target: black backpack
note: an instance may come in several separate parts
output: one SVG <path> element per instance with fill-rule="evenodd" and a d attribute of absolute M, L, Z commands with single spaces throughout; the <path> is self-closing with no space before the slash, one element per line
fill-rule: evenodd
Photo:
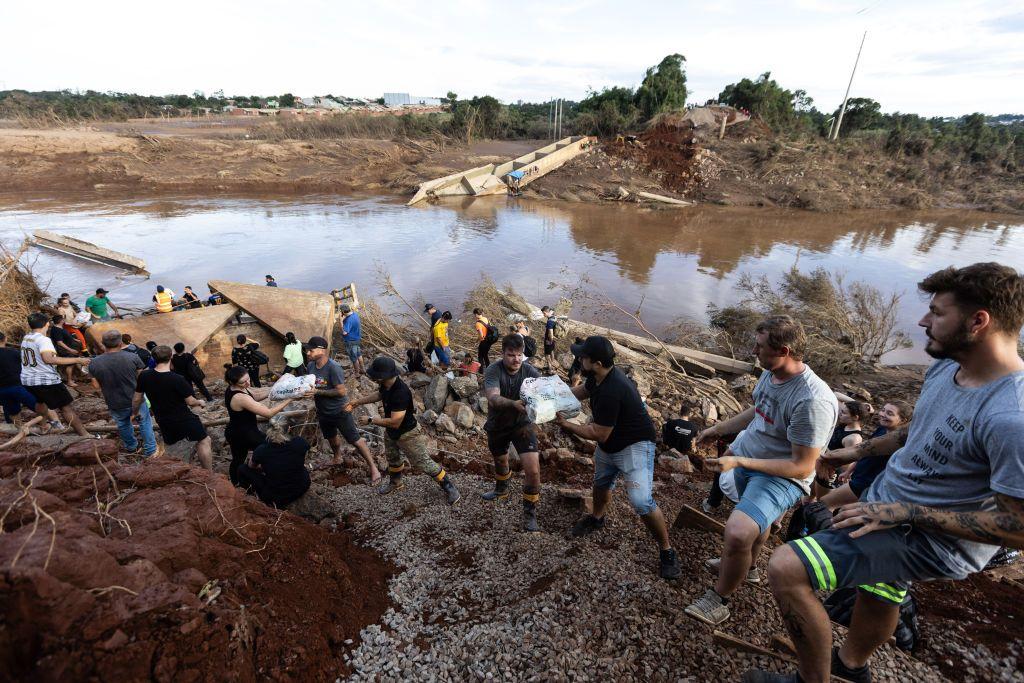
<path fill-rule="evenodd" d="M 909 590 L 900 606 L 899 620 L 894 633 L 897 647 L 905 651 L 911 651 L 915 646 L 920 636 L 918 624 L 916 602 Z M 831 620 L 845 626 L 849 626 L 858 592 L 856 587 L 844 587 L 835 591 L 825 599 L 824 606 Z"/>
<path fill-rule="evenodd" d="M 486 328 L 486 333 L 483 342 L 490 344 L 496 343 L 499 338 L 499 333 L 497 329 L 492 325 L 489 322 L 485 324 Z"/>
<path fill-rule="evenodd" d="M 530 358 L 534 357 L 536 353 L 537 347 L 536 341 L 530 336 L 524 336 L 524 354 L 526 358 Z"/>

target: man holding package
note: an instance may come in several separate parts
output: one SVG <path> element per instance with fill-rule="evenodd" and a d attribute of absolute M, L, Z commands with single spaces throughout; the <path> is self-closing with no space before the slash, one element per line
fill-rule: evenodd
<path fill-rule="evenodd" d="M 484 393 L 488 402 L 488 417 L 484 427 L 488 440 L 488 446 L 494 460 L 495 476 L 495 489 L 481 495 L 490 502 L 508 499 L 510 474 L 508 450 L 510 445 L 514 446 L 521 460 L 525 478 L 523 489 L 523 529 L 532 533 L 540 530 L 537 519 L 537 507 L 540 497 L 540 465 L 535 427 L 528 419 L 526 406 L 520 394 L 524 379 L 541 377 L 539 371 L 523 360 L 524 342 L 521 336 L 512 333 L 502 339 L 502 355 L 499 361 L 490 364 L 484 372 Z"/>
<path fill-rule="evenodd" d="M 572 353 L 580 358 L 585 383 L 571 390 L 579 400 L 590 399 L 594 421 L 584 426 L 569 422 L 564 412 L 556 415 L 555 423 L 581 438 L 598 442 L 594 456 L 593 513 L 581 517 L 569 532 L 572 537 L 580 538 L 603 528 L 611 493 L 619 476 L 623 479 L 630 503 L 658 544 L 660 551 L 660 576 L 665 579 L 677 579 L 681 572 L 678 558 L 671 546 L 664 517 L 652 496 L 656 431 L 635 385 L 614 363 L 615 352 L 610 340 L 601 336 L 590 336 L 581 344 L 573 344 Z"/>

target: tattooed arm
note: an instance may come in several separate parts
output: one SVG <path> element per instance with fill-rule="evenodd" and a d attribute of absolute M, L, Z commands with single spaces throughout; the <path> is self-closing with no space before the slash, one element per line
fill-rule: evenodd
<path fill-rule="evenodd" d="M 996 493 L 994 499 L 997 510 L 989 511 L 955 512 L 904 503 L 856 503 L 842 507 L 835 519 L 835 528 L 861 526 L 850 534 L 852 539 L 874 531 L 885 529 L 901 524 L 911 524 L 919 529 L 943 533 L 968 540 L 1015 548 L 1024 549 L 1024 500 Z"/>
<path fill-rule="evenodd" d="M 890 456 L 906 444 L 910 425 L 903 425 L 879 437 L 863 441 L 852 447 L 838 449 L 826 452 L 821 457 L 825 464 L 833 468 L 871 456 Z"/>

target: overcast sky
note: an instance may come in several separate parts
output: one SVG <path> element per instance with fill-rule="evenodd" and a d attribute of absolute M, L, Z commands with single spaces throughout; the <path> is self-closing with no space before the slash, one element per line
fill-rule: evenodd
<path fill-rule="evenodd" d="M 863 31 L 869 32 L 851 94 L 880 100 L 883 110 L 938 115 L 1024 113 L 1024 11 L 1020 2 L 977 0 L 781 0 L 777 2 L 584 0 L 492 2 L 472 0 L 336 2 L 327 0 L 178 0 L 170 3 L 1 0 L 0 89 L 92 89 L 157 94 L 222 90 L 228 94 L 338 94 L 377 97 L 386 91 L 433 97 L 453 90 L 461 96 L 491 94 L 505 101 L 543 101 L 554 96 L 580 100 L 588 89 L 640 83 L 644 70 L 674 51 L 686 56 L 691 101 L 713 98 L 725 84 L 768 71 L 787 89 L 805 88 L 821 110 L 839 106 Z"/>

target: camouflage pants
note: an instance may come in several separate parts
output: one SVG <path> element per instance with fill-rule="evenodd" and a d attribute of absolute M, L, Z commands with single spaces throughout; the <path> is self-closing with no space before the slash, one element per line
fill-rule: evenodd
<path fill-rule="evenodd" d="M 417 471 L 430 476 L 436 479 L 443 471 L 441 466 L 431 458 L 428 452 L 428 443 L 427 438 L 418 425 L 412 430 L 404 434 L 397 440 L 385 435 L 385 453 L 390 473 L 398 473 L 404 471 L 406 461 Z"/>

